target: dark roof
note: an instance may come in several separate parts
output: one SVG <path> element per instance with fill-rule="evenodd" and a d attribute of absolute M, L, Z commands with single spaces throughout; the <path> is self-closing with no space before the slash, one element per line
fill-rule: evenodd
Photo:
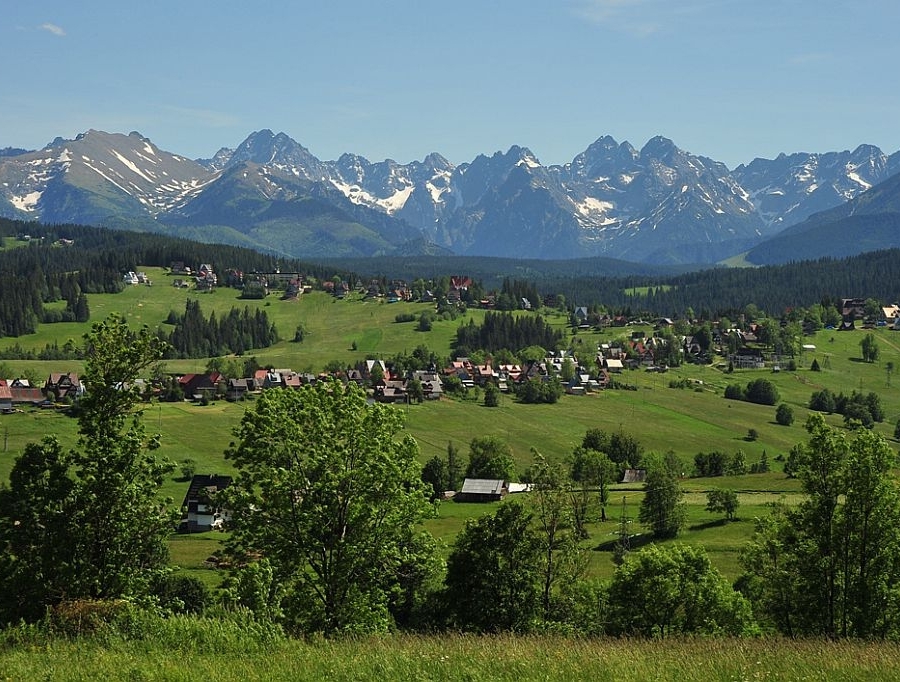
<path fill-rule="evenodd" d="M 224 489 L 230 486 L 233 480 L 231 476 L 223 476 L 215 474 L 209 475 L 195 474 L 192 479 L 182 505 L 182 507 L 187 507 L 190 501 L 196 500 L 200 497 L 201 491 L 216 492 Z"/>

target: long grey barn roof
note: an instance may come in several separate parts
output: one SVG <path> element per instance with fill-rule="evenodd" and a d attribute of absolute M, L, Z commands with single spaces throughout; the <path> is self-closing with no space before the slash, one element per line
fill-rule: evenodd
<path fill-rule="evenodd" d="M 465 493 L 490 494 L 499 494 L 502 490 L 504 481 L 496 479 L 476 479 L 466 478 L 460 492 Z"/>

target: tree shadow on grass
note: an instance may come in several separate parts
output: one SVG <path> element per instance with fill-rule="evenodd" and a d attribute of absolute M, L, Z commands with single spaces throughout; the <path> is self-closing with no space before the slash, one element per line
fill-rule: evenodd
<path fill-rule="evenodd" d="M 629 549 L 633 551 L 651 543 L 653 539 L 651 533 L 643 533 L 629 536 Z M 593 551 L 604 552 L 613 552 L 619 542 L 619 538 L 614 538 L 600 543 L 593 548 Z"/>
<path fill-rule="evenodd" d="M 725 518 L 724 518 L 714 520 L 696 524 L 689 526 L 689 530 L 696 531 L 705 530 L 710 528 L 721 527 L 726 525 L 730 522 Z"/>

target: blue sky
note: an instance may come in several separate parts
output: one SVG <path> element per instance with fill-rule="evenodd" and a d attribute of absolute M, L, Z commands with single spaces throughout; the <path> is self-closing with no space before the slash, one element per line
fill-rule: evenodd
<path fill-rule="evenodd" d="M 685 150 L 735 165 L 782 152 L 843 150 L 868 142 L 890 153 L 900 150 L 900 4 L 894 0 L 443 0 L 316 0 L 243 2 L 184 0 L 131 3 L 109 0 L 10 2 L 0 12 L 0 37 L 6 64 L 0 80 L 0 146 L 39 148 L 57 136 L 70 137 L 91 128 L 115 132 L 140 131 L 163 149 L 195 158 L 211 156 L 222 146 L 236 147 L 249 133 L 264 128 L 287 133 L 324 161 L 352 151 L 375 161 L 391 158 L 406 163 L 436 150 L 456 164 L 518 144 L 530 148 L 544 164 L 567 162 L 604 134 L 640 147 L 651 137 L 664 134 Z"/>

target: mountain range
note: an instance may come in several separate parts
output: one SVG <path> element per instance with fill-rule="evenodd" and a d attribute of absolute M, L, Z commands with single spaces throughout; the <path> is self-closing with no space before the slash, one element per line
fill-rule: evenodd
<path fill-rule="evenodd" d="M 51 223 L 80 223 L 161 232 L 206 241 L 229 243 L 299 258 L 445 254 L 543 259 L 561 259 L 600 256 L 656 264 L 713 263 L 743 253 L 750 262 L 777 262 L 824 255 L 823 248 L 838 249 L 838 255 L 900 245 L 900 179 L 900 152 L 889 155 L 868 144 L 843 152 L 783 154 L 730 169 L 720 162 L 679 149 L 671 140 L 656 136 L 639 149 L 608 136 L 599 138 L 567 164 L 544 166 L 528 148 L 518 146 L 456 166 L 435 152 L 414 163 L 374 162 L 347 152 L 334 161 L 323 161 L 284 133 L 256 131 L 234 149 L 223 148 L 211 158 L 194 160 L 161 149 L 136 131 L 127 135 L 90 130 L 70 140 L 58 138 L 39 151 L 6 148 L 0 152 L 0 216 Z"/>

